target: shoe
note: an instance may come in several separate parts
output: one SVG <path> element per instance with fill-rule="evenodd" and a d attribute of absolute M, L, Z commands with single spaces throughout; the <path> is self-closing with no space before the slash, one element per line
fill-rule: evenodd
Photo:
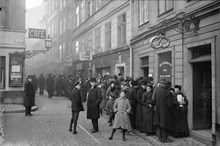
<path fill-rule="evenodd" d="M 90 131 L 94 131 L 94 129 L 90 129 Z"/>
<path fill-rule="evenodd" d="M 74 131 L 73 134 L 77 134 L 77 131 Z"/>
<path fill-rule="evenodd" d="M 112 140 L 113 138 L 114 137 L 109 137 L 109 140 Z"/>
<path fill-rule="evenodd" d="M 95 133 L 99 131 L 97 130 L 92 130 L 91 133 Z"/>
<path fill-rule="evenodd" d="M 109 126 L 113 126 L 112 122 L 111 124 L 110 122 Z"/>
<path fill-rule="evenodd" d="M 123 136 L 122 141 L 126 141 L 125 136 L 124 138 Z"/>
<path fill-rule="evenodd" d="M 69 132 L 72 132 L 72 129 L 69 129 Z"/>

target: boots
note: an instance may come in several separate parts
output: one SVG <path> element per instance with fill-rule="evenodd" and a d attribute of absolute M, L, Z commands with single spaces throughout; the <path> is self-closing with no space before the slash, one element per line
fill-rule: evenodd
<path fill-rule="evenodd" d="M 77 124 L 77 122 L 74 122 L 74 129 L 73 134 L 77 134 L 76 128 Z"/>
<path fill-rule="evenodd" d="M 111 135 L 109 138 L 109 140 L 112 140 L 113 138 L 114 132 L 115 134 L 116 129 L 113 128 Z"/>
<path fill-rule="evenodd" d="M 125 137 L 126 129 L 123 129 L 122 141 L 126 141 Z"/>
<path fill-rule="evenodd" d="M 73 117 L 70 122 L 70 124 L 69 131 L 72 132 L 73 119 Z"/>

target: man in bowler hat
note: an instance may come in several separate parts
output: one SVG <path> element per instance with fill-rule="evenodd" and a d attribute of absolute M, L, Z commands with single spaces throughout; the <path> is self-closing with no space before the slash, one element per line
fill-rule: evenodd
<path fill-rule="evenodd" d="M 91 119 L 93 127 L 94 128 L 90 131 L 93 133 L 97 132 L 99 131 L 98 126 L 98 120 L 100 117 L 100 113 L 99 106 L 101 102 L 102 99 L 101 90 L 98 86 L 97 88 L 96 82 L 96 78 L 91 78 L 90 82 L 91 84 L 91 88 L 88 94 L 87 109 L 87 119 Z"/>

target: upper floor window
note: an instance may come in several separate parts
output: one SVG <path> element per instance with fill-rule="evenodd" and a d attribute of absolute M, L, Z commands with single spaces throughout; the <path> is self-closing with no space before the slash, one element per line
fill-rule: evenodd
<path fill-rule="evenodd" d="M 76 41 L 75 47 L 76 51 L 75 49 L 76 53 L 79 53 L 79 41 Z"/>
<path fill-rule="evenodd" d="M 0 29 L 5 28 L 5 0 L 0 0 Z"/>
<path fill-rule="evenodd" d="M 92 0 L 88 0 L 88 4 L 87 2 L 88 6 L 88 17 L 92 15 Z"/>
<path fill-rule="evenodd" d="M 62 28 L 63 23 L 62 25 L 62 19 L 60 22 L 60 36 L 62 33 L 63 26 Z"/>
<path fill-rule="evenodd" d="M 158 14 L 161 15 L 173 9 L 174 5 L 174 0 L 158 0 Z"/>
<path fill-rule="evenodd" d="M 60 0 L 60 11 L 61 11 L 63 6 L 61 5 L 63 4 L 62 0 Z"/>
<path fill-rule="evenodd" d="M 76 11 L 76 25 L 78 28 L 79 24 L 79 6 L 77 6 Z"/>
<path fill-rule="evenodd" d="M 95 30 L 95 49 L 98 51 L 96 52 L 101 52 L 101 28 L 100 27 L 96 29 Z"/>
<path fill-rule="evenodd" d="M 85 20 L 85 0 L 82 0 L 81 7 L 81 9 L 82 13 L 81 11 L 82 15 L 82 22 L 86 21 Z"/>
<path fill-rule="evenodd" d="M 96 0 L 96 11 L 99 10 L 102 6 L 102 0 Z"/>
<path fill-rule="evenodd" d="M 111 48 L 111 22 L 109 22 L 105 24 L 105 49 L 108 50 Z"/>
<path fill-rule="evenodd" d="M 67 31 L 66 30 L 66 17 L 64 17 L 63 24 L 63 32 Z"/>
<path fill-rule="evenodd" d="M 149 10 L 148 6 L 149 2 L 148 1 L 150 0 L 139 0 L 139 24 L 142 25 L 144 23 L 149 21 Z"/>
<path fill-rule="evenodd" d="M 118 46 L 122 46 L 126 44 L 126 13 L 123 14 L 119 16 L 118 17 Z"/>

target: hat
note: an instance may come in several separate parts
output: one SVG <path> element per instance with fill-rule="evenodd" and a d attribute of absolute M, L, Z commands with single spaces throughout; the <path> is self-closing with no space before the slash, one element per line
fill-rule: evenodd
<path fill-rule="evenodd" d="M 147 87 L 150 87 L 152 90 L 153 86 L 151 83 L 150 83 L 147 83 Z"/>
<path fill-rule="evenodd" d="M 30 75 L 28 75 L 27 79 L 32 79 L 32 76 Z"/>
<path fill-rule="evenodd" d="M 78 81 L 76 82 L 75 82 L 74 86 L 76 86 L 81 83 Z"/>
<path fill-rule="evenodd" d="M 178 88 L 180 91 L 182 87 L 179 85 L 175 85 L 174 88 Z"/>
<path fill-rule="evenodd" d="M 159 80 L 158 83 L 165 83 L 166 81 L 167 80 L 163 78 Z"/>
<path fill-rule="evenodd" d="M 139 85 L 137 81 L 132 81 L 131 84 L 132 86 L 136 86 Z"/>
<path fill-rule="evenodd" d="M 165 81 L 164 84 L 166 86 L 171 86 L 171 82 L 169 81 Z"/>
<path fill-rule="evenodd" d="M 122 93 L 123 91 L 126 95 L 128 91 L 128 89 L 125 89 L 125 88 L 121 90 Z"/>
<path fill-rule="evenodd" d="M 90 82 L 96 82 L 96 78 L 94 77 L 93 76 L 90 80 Z"/>
<path fill-rule="evenodd" d="M 148 81 L 147 83 L 147 80 L 143 80 L 143 78 L 140 82 L 140 85 L 147 85 Z"/>
<path fill-rule="evenodd" d="M 116 84 L 114 80 L 111 80 L 110 82 L 110 86 L 112 83 Z"/>

